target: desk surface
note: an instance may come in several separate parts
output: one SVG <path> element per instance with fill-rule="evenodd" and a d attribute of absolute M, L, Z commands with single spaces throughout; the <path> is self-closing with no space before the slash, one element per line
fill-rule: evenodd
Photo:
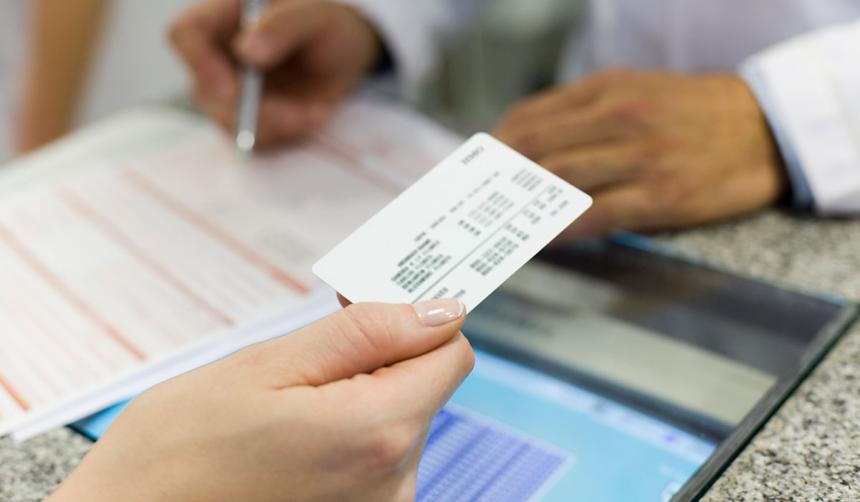
<path fill-rule="evenodd" d="M 709 501 L 779 499 L 860 500 L 860 397 L 860 328 L 858 324 L 843 340 L 810 378 L 768 424 L 717 483 L 705 499 Z M 737 272 L 805 290 L 837 294 L 860 302 L 860 220 L 812 220 L 769 212 L 741 222 L 716 226 L 690 232 L 661 236 L 660 240 L 674 246 L 683 252 Z M 89 448 L 89 442 L 66 429 L 59 429 L 20 445 L 13 444 L 9 438 L 0 439 L 0 501 L 39 501 L 69 473 Z"/>

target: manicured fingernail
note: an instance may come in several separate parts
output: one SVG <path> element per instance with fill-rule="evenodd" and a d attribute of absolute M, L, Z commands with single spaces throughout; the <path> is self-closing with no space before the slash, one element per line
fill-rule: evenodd
<path fill-rule="evenodd" d="M 419 318 L 424 325 L 431 327 L 441 326 L 459 319 L 465 314 L 466 308 L 464 304 L 458 299 L 437 299 L 420 302 L 413 306 Z"/>

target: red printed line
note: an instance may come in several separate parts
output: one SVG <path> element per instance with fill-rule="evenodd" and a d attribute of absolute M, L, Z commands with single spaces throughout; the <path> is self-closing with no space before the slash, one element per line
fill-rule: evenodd
<path fill-rule="evenodd" d="M 404 187 L 392 181 L 369 170 L 363 165 L 363 161 L 346 146 L 341 144 L 335 140 L 321 134 L 317 134 L 315 138 L 318 144 L 323 150 L 349 165 L 357 168 L 354 170 L 349 170 L 349 172 L 363 178 L 384 191 L 395 195 L 401 193 Z"/>
<path fill-rule="evenodd" d="M 200 229 L 232 250 L 240 256 L 255 266 L 261 268 L 277 281 L 289 288 L 303 295 L 310 293 L 310 288 L 299 281 L 246 245 L 224 231 L 183 203 L 164 192 L 143 176 L 133 170 L 129 169 L 124 172 L 125 178 L 156 200 L 163 204 L 183 219 Z"/>
<path fill-rule="evenodd" d="M 62 192 L 61 196 L 68 206 L 79 215 L 97 226 L 118 244 L 127 250 L 130 254 L 181 293 L 186 296 L 193 302 L 208 312 L 224 324 L 231 326 L 235 323 L 231 318 L 209 303 L 192 289 L 183 283 L 169 271 L 151 257 L 108 220 L 103 216 L 83 202 L 80 198 L 69 192 Z"/>
<path fill-rule="evenodd" d="M 12 385 L 0 374 L 0 387 L 6 390 L 7 394 L 14 400 L 23 411 L 27 411 L 30 409 L 30 405 Z"/>
<path fill-rule="evenodd" d="M 107 335 L 126 350 L 135 358 L 141 361 L 146 360 L 146 355 L 117 329 L 98 315 L 96 311 L 80 298 L 70 289 L 34 255 L 27 250 L 25 246 L 4 226 L 0 224 L 0 239 L 23 261 L 38 275 L 62 296 L 85 317 L 100 328 Z"/>

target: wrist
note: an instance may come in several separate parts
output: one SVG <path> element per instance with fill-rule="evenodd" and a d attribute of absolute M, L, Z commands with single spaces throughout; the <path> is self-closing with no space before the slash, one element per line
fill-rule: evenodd
<path fill-rule="evenodd" d="M 92 502 L 106 502 L 109 498 L 108 492 L 111 492 L 98 483 L 88 479 L 76 470 L 65 480 L 61 484 L 48 498 L 45 502 L 71 502 L 85 500 Z"/>
<path fill-rule="evenodd" d="M 128 502 L 145 502 L 183 500 L 183 498 L 175 496 L 177 491 L 171 488 L 171 477 L 163 468 L 156 472 L 145 472 L 153 468 L 157 470 L 166 462 L 158 462 L 149 466 L 129 466 L 117 458 L 105 465 L 101 458 L 93 458 L 93 454 L 99 455 L 97 444 L 81 463 L 48 498 L 46 502 L 75 502 L 85 500 L 89 502 L 111 502 L 120 500 Z"/>
<path fill-rule="evenodd" d="M 812 192 L 807 179 L 803 174 L 794 144 L 786 133 L 781 114 L 773 102 L 771 90 L 753 65 L 744 65 L 741 69 L 739 78 L 744 84 L 747 90 L 755 101 L 762 120 L 766 126 L 772 143 L 783 180 L 783 191 L 777 201 L 778 204 L 805 210 L 811 209 L 814 204 Z"/>

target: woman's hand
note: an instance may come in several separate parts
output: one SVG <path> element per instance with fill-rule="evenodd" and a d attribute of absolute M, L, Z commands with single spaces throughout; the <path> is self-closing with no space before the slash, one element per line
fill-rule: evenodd
<path fill-rule="evenodd" d="M 54 502 L 69 500 L 107 501 L 364 500 L 414 500 L 417 469 L 430 421 L 473 367 L 473 353 L 459 330 L 465 318 L 465 307 L 457 300 L 437 300 L 416 305 L 358 304 L 285 337 L 251 347 L 229 357 L 158 386 L 136 399 L 50 500 Z"/>

